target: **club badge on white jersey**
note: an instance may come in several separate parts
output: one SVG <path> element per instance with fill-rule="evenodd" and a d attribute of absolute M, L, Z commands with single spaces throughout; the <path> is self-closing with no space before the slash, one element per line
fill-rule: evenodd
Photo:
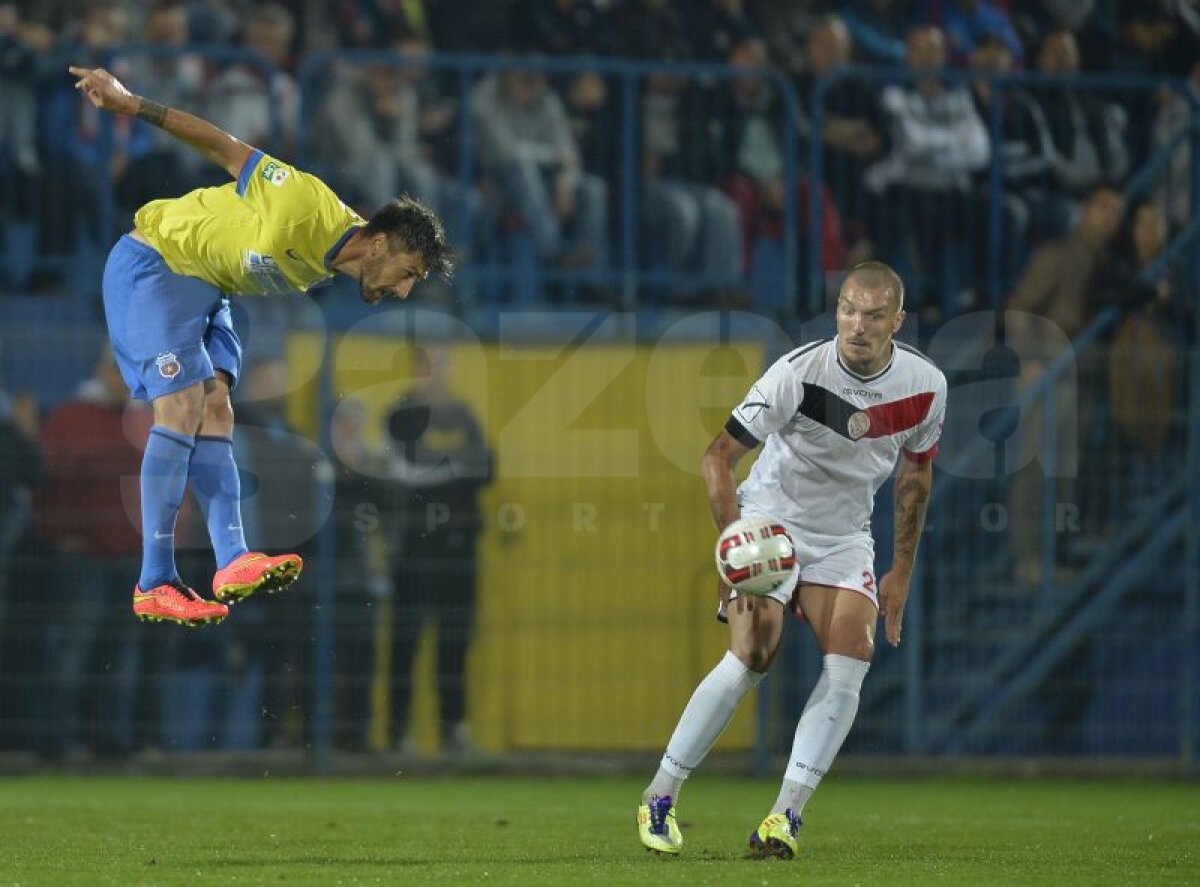
<path fill-rule="evenodd" d="M 923 353 L 899 342 L 894 343 L 892 358 L 880 372 L 867 378 L 849 371 L 839 359 L 836 338 L 807 344 L 782 357 L 756 382 L 725 424 L 727 432 L 747 446 L 765 445 L 749 475 L 737 490 L 740 502 L 815 537 L 838 537 L 869 532 L 874 494 L 893 470 L 900 454 L 919 462 L 935 457 L 945 410 L 947 386 L 944 375 Z"/>

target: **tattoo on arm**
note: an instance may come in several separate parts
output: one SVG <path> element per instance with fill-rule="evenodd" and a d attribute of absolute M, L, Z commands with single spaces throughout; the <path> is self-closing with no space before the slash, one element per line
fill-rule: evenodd
<path fill-rule="evenodd" d="M 916 473 L 903 472 L 897 477 L 894 495 L 895 508 L 894 559 L 913 563 L 923 527 L 930 494 L 931 477 L 927 471 Z"/>
<path fill-rule="evenodd" d="M 152 124 L 152 125 L 161 127 L 164 123 L 167 115 L 167 108 L 163 105 L 156 103 L 145 98 L 140 98 L 136 116 Z"/>

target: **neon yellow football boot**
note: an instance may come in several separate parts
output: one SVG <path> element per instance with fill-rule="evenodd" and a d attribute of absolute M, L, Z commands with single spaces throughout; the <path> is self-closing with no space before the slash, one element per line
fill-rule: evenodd
<path fill-rule="evenodd" d="M 652 796 L 648 803 L 641 804 L 638 809 L 637 820 L 640 840 L 647 849 L 661 853 L 674 855 L 679 854 L 682 846 L 682 836 L 677 824 L 672 796 Z"/>
<path fill-rule="evenodd" d="M 773 858 L 787 860 L 794 858 L 798 851 L 797 833 L 802 823 L 800 818 L 789 809 L 782 813 L 769 814 L 750 837 L 749 844 L 749 856 L 765 859 Z"/>

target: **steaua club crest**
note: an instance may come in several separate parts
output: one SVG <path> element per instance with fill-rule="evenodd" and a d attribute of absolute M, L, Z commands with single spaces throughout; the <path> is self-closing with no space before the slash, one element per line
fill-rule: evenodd
<path fill-rule="evenodd" d="M 158 356 L 155 361 L 159 372 L 162 377 L 168 379 L 172 379 L 179 374 L 182 368 L 176 356 L 173 352 L 166 352 Z"/>

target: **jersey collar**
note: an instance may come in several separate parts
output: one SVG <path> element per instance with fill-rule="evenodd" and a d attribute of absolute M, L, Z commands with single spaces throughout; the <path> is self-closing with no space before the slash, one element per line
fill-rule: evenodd
<path fill-rule="evenodd" d="M 836 336 L 833 343 L 835 359 L 839 368 L 846 374 L 859 382 L 872 382 L 878 380 L 890 370 L 894 363 L 896 352 L 896 346 L 894 342 L 891 342 L 891 354 L 887 363 L 879 372 L 869 376 L 864 376 L 854 372 L 844 365 L 840 357 L 840 351 L 838 347 L 838 339 Z"/>
<path fill-rule="evenodd" d="M 327 252 L 324 257 L 323 263 L 326 268 L 332 270 L 331 263 L 351 236 L 363 226 L 351 226 L 333 245 Z"/>

